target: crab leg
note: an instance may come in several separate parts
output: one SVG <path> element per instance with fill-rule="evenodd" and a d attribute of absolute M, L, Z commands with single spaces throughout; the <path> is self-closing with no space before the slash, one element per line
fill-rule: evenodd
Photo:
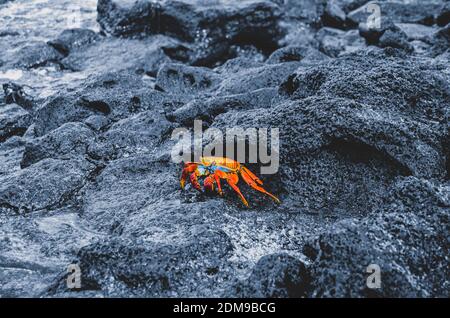
<path fill-rule="evenodd" d="M 240 171 L 242 176 L 244 180 L 245 181 L 250 185 L 248 181 L 249 180 L 255 181 L 254 182 L 254 183 L 259 185 L 263 185 L 263 182 L 253 173 L 247 168 L 243 166 L 241 166 L 241 170 Z"/>
<path fill-rule="evenodd" d="M 228 174 L 226 179 L 231 188 L 236 192 L 237 192 L 245 206 L 248 207 L 249 205 L 247 201 L 241 192 L 237 185 L 239 179 L 237 175 L 235 174 Z"/>
<path fill-rule="evenodd" d="M 217 192 L 221 195 L 223 195 L 222 189 L 221 187 L 220 178 L 226 178 L 227 177 L 225 173 L 221 172 L 222 174 L 219 173 L 218 175 L 217 170 L 216 173 L 214 173 L 205 178 L 204 182 L 204 186 L 205 190 L 212 191 L 214 191 L 214 186 L 216 183 L 217 187 Z M 219 174 L 220 174 L 222 176 L 220 177 Z"/>
<path fill-rule="evenodd" d="M 272 194 L 270 193 L 262 187 L 259 185 L 262 185 L 262 181 L 259 179 L 245 167 L 243 167 L 242 166 L 241 175 L 243 179 L 250 187 L 271 197 L 272 199 L 278 203 L 281 203 L 279 199 Z"/>
<path fill-rule="evenodd" d="M 201 192 L 202 192 L 201 187 L 198 181 L 197 175 L 198 171 L 197 170 L 193 172 L 190 176 L 190 181 L 194 188 Z"/>
<path fill-rule="evenodd" d="M 218 189 L 218 191 L 219 195 L 223 195 L 223 194 L 220 181 L 220 178 L 215 172 L 214 175 L 213 175 L 217 185 Z"/>
<path fill-rule="evenodd" d="M 214 191 L 214 185 L 216 182 L 216 181 L 213 177 L 213 175 L 210 175 L 204 179 L 203 184 L 205 190 L 208 191 Z"/>

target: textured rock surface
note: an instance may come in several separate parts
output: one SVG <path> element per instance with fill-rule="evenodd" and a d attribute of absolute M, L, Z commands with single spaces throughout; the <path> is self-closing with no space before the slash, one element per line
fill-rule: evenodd
<path fill-rule="evenodd" d="M 69 29 L 63 31 L 58 37 L 57 39 L 48 42 L 48 44 L 54 47 L 60 52 L 65 55 L 67 55 L 71 53 L 75 50 L 82 48 L 84 49 L 88 46 L 100 40 L 100 36 L 92 30 L 86 29 Z"/>
<path fill-rule="evenodd" d="M 183 293 L 190 292 L 199 296 L 206 296 L 212 289 L 216 289 L 217 280 L 222 279 L 213 273 L 220 271 L 233 250 L 233 246 L 230 240 L 224 232 L 205 229 L 197 229 L 192 231 L 182 244 L 172 244 L 168 245 L 157 243 L 150 244 L 128 239 L 115 239 L 102 243 L 92 244 L 81 249 L 78 255 L 80 261 L 79 265 L 84 269 L 85 289 L 100 289 L 111 292 L 110 296 L 115 296 L 120 289 L 136 288 L 138 289 L 134 295 L 159 296 L 165 295 L 172 296 Z M 207 289 L 201 291 L 197 289 L 199 284 Z M 65 289 L 64 280 L 61 288 Z"/>
<path fill-rule="evenodd" d="M 84 161 L 73 161 L 50 159 L 46 159 L 31 167 L 19 171 L 11 175 L 2 176 L 0 192 L 0 207 L 2 211 L 12 210 L 15 212 L 26 212 L 45 209 L 50 209 L 55 206 L 62 204 L 71 199 L 87 180 L 94 166 Z"/>
<path fill-rule="evenodd" d="M 301 297 L 306 295 L 306 291 L 309 287 L 309 282 L 310 278 L 305 266 L 300 260 L 286 254 L 271 254 L 261 258 L 252 270 L 252 273 L 247 280 L 238 284 L 235 291 L 239 297 L 272 298 Z"/>
<path fill-rule="evenodd" d="M 360 296 L 375 297 L 432 297 L 448 295 L 448 282 L 445 278 L 448 274 L 448 253 L 449 224 L 448 215 L 450 186 L 438 187 L 427 181 L 410 177 L 396 183 L 393 187 L 389 204 L 375 215 L 360 221 L 349 219 L 334 225 L 330 231 L 321 235 L 305 245 L 305 253 L 313 259 L 312 274 L 315 278 L 312 296 L 331 297 L 356 297 Z M 382 270 L 382 284 L 380 289 L 370 289 L 366 286 L 363 273 L 367 264 L 378 264 Z M 417 249 L 418 244 L 421 248 Z"/>
<path fill-rule="evenodd" d="M 98 21 L 105 31 L 114 35 L 129 36 L 143 34 L 163 34 L 175 37 L 181 40 L 195 43 L 196 49 L 192 62 L 200 65 L 209 65 L 221 60 L 227 56 L 232 55 L 231 46 L 236 45 L 252 45 L 260 49 L 269 50 L 274 47 L 281 34 L 277 23 L 280 15 L 278 8 L 272 1 L 214 1 L 210 2 L 198 1 L 141 1 L 133 3 L 121 0 L 100 0 L 98 4 Z"/>
<path fill-rule="evenodd" d="M 4 88 L 0 95 L 0 297 L 444 297 L 449 297 L 450 133 L 450 29 L 447 1 L 380 1 L 382 24 L 377 30 L 367 24 L 369 0 L 300 1 L 102 0 L 51 0 L 44 2 L 18 0 L 0 5 L 10 18 L 0 17 L 0 84 Z M 279 206 L 240 181 L 239 186 L 251 205 L 246 209 L 230 187 L 224 184 L 224 196 L 196 192 L 189 184 L 183 192 L 178 185 L 182 164 L 171 160 L 177 141 L 170 138 L 176 127 L 192 132 L 195 119 L 202 119 L 203 128 L 269 128 L 269 136 L 278 127 L 280 167 L 275 174 L 261 175 L 262 162 L 247 165 L 282 202 Z M 68 265 L 80 265 L 82 289 L 69 289 L 66 283 Z M 368 265 L 381 268 L 381 289 L 368 289 Z M 81 6 L 79 23 L 68 25 L 57 21 L 72 17 L 71 3 Z M 203 147 L 211 140 L 204 136 Z"/>
<path fill-rule="evenodd" d="M 0 142 L 4 141 L 9 138 L 16 135 L 23 135 L 28 127 L 31 123 L 31 118 L 30 114 L 19 106 L 15 104 L 9 104 L 0 107 Z"/>
<path fill-rule="evenodd" d="M 349 13 L 347 17 L 352 23 L 357 24 L 362 22 L 366 22 L 368 17 L 374 12 L 367 8 L 373 3 L 374 3 L 379 5 L 383 19 L 389 19 L 395 22 L 410 23 L 418 23 L 427 25 L 431 25 L 435 22 L 435 18 L 439 13 L 442 7 L 443 1 L 436 1 L 432 0 L 427 2 L 419 1 L 382 1 L 378 2 L 374 1 L 369 2 L 365 5 Z"/>
<path fill-rule="evenodd" d="M 33 139 L 26 143 L 25 150 L 21 164 L 21 168 L 25 168 L 45 158 L 56 158 L 67 159 L 80 157 L 83 158 L 86 154 L 90 143 L 94 142 L 95 136 L 91 129 L 85 125 L 80 123 L 71 122 L 61 126 L 43 137 Z"/>

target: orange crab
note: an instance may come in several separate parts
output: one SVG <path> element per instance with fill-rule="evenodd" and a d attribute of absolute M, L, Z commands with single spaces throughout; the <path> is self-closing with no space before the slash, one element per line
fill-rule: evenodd
<path fill-rule="evenodd" d="M 221 195 L 223 194 L 221 186 L 220 179 L 225 179 L 230 186 L 240 197 L 245 206 L 250 206 L 237 185 L 240 175 L 242 178 L 250 187 L 271 197 L 275 202 L 280 203 L 280 200 L 272 194 L 267 191 L 262 187 L 263 183 L 260 179 L 247 168 L 236 161 L 228 158 L 220 157 L 200 157 L 201 162 L 186 162 L 183 169 L 180 181 L 181 188 L 184 189 L 186 181 L 188 178 L 193 187 L 199 191 L 202 191 L 198 178 L 203 176 L 206 177 L 203 182 L 204 189 L 207 191 L 214 191 L 215 187 L 217 187 L 217 192 Z"/>

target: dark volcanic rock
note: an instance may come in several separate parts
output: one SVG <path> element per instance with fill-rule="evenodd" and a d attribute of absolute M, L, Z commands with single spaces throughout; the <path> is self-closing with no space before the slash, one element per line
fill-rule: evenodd
<path fill-rule="evenodd" d="M 281 298 L 292 297 L 297 298 L 305 296 L 307 290 L 309 286 L 310 280 L 309 274 L 304 264 L 299 260 L 286 254 L 273 254 L 262 257 L 254 267 L 250 276 L 247 280 L 238 284 L 234 287 L 233 296 L 241 297 L 268 298 Z"/>
<path fill-rule="evenodd" d="M 112 144 L 118 152 L 127 154 L 134 153 L 147 153 L 152 151 L 166 137 L 171 133 L 175 126 L 172 124 L 160 113 L 152 111 L 146 111 L 119 121 L 111 126 L 109 130 L 104 135 L 105 142 L 108 144 Z"/>
<path fill-rule="evenodd" d="M 49 63 L 55 63 L 59 62 L 63 55 L 54 48 L 50 46 L 45 43 L 34 43 L 36 44 L 31 44 L 19 50 L 15 58 L 14 66 L 18 67 L 27 68 L 34 68 L 47 65 Z"/>
<path fill-rule="evenodd" d="M 272 53 L 266 61 L 267 64 L 274 64 L 299 61 L 298 62 L 302 61 L 302 64 L 315 64 L 324 61 L 328 60 L 328 57 L 323 54 L 319 51 L 315 49 L 310 47 L 294 46 L 288 46 L 279 49 Z"/>
<path fill-rule="evenodd" d="M 446 2 L 442 7 L 442 8 L 439 14 L 436 19 L 436 23 L 440 26 L 444 26 L 450 23 L 450 2 Z"/>
<path fill-rule="evenodd" d="M 0 230 L 0 248 L 2 252 L 0 258 L 0 292 L 3 297 L 35 297 L 42 294 L 53 284 L 55 279 L 61 271 L 67 269 L 67 264 L 74 258 L 81 247 L 87 245 L 95 238 L 100 238 L 98 234 L 86 231 L 81 217 L 75 212 L 69 212 L 62 209 L 47 213 L 36 213 L 31 217 L 34 221 L 30 222 L 30 215 L 12 215 L 8 218 L 3 218 Z"/>
<path fill-rule="evenodd" d="M 314 25 L 320 22 L 320 18 L 323 14 L 325 7 L 325 1 L 309 0 L 300 1 L 294 0 L 274 0 L 273 2 L 277 3 L 280 6 L 282 6 L 286 16 L 291 19 L 299 20 L 306 23 Z"/>
<path fill-rule="evenodd" d="M 403 49 L 408 52 L 412 52 L 414 50 L 413 49 L 412 45 L 408 43 L 408 40 L 406 34 L 402 32 L 388 30 L 383 33 L 379 40 L 379 46 L 383 48 L 388 47 Z"/>
<path fill-rule="evenodd" d="M 105 128 L 109 123 L 108 119 L 106 116 L 100 115 L 92 115 L 84 120 L 84 123 L 92 129 L 96 131 L 99 131 Z"/>
<path fill-rule="evenodd" d="M 5 104 L 9 104 L 14 103 L 19 105 L 26 109 L 31 109 L 33 106 L 33 101 L 32 97 L 28 96 L 25 92 L 23 87 L 14 83 L 10 82 L 2 85 L 4 93 L 4 100 Z"/>
<path fill-rule="evenodd" d="M 88 177 L 89 173 L 93 170 L 94 166 L 86 161 L 82 160 L 65 160 L 45 159 L 30 167 L 5 176 L 0 176 L 0 212 L 11 210 L 15 212 L 27 212 L 51 208 L 62 204 L 71 199 L 84 184 Z"/>
<path fill-rule="evenodd" d="M 368 23 L 363 22 L 359 23 L 358 27 L 360 35 L 365 38 L 368 44 L 370 44 L 377 45 L 381 37 L 387 30 L 391 30 L 392 31 L 397 32 L 400 30 L 391 20 L 387 19 L 382 19 L 381 22 L 380 28 L 375 27 L 367 24 Z"/>
<path fill-rule="evenodd" d="M 442 5 L 442 1 L 415 1 L 411 2 L 407 1 L 388 1 L 376 2 L 372 1 L 347 14 L 347 19 L 355 25 L 367 22 L 369 16 L 373 15 L 373 10 L 369 10 L 369 6 L 374 3 L 380 6 L 381 20 L 387 19 L 394 22 L 409 23 L 418 23 L 428 25 L 434 24 L 436 15 L 440 12 Z"/>
<path fill-rule="evenodd" d="M 362 105 L 342 99 L 306 98 L 301 101 L 282 104 L 272 109 L 219 115 L 212 127 L 275 127 L 279 128 L 282 145 L 280 149 L 280 166 L 279 177 L 283 181 L 278 184 L 278 191 L 290 194 L 284 201 L 291 201 L 293 205 L 321 215 L 349 214 L 362 215 L 369 213 L 382 202 L 387 188 L 397 176 L 411 174 L 410 169 L 415 168 L 418 174 L 444 174 L 442 158 L 439 152 L 423 141 L 415 141 L 431 152 L 416 153 L 416 149 L 406 147 L 415 139 L 414 132 L 417 123 L 411 122 L 403 127 L 395 124 L 400 121 L 391 115 L 375 111 Z M 408 161 L 411 155 L 422 158 L 421 165 L 415 166 L 417 161 Z M 389 120 L 392 131 L 388 131 L 382 122 Z M 410 138 L 410 141 L 400 141 L 395 138 Z M 400 148 L 393 145 L 404 145 Z"/>
<path fill-rule="evenodd" d="M 48 132 L 57 128 L 63 124 L 69 122 L 82 121 L 93 115 L 100 115 L 117 120 L 145 110 L 155 109 L 161 106 L 165 101 L 169 102 L 174 100 L 174 98 L 170 98 L 161 92 L 153 90 L 149 85 L 144 83 L 141 76 L 129 71 L 123 71 L 91 76 L 77 88 L 73 90 L 63 91 L 52 97 L 47 100 L 42 107 L 38 109 L 35 116 L 36 132 L 38 136 L 44 135 Z"/>
<path fill-rule="evenodd" d="M 252 45 L 263 50 L 273 50 L 281 34 L 278 24 L 279 15 L 278 8 L 274 3 L 267 1 L 236 1 L 231 4 L 219 1 L 208 4 L 202 1 L 175 1 L 155 2 L 146 0 L 133 3 L 121 0 L 101 0 L 98 4 L 98 21 L 104 30 L 115 35 L 128 36 L 137 35 L 142 33 L 153 34 L 163 34 L 175 37 L 184 41 L 195 42 L 197 46 L 196 55 L 191 62 L 197 65 L 212 65 L 216 62 L 226 60 L 232 53 L 230 49 L 232 45 Z"/>
<path fill-rule="evenodd" d="M 162 91 L 174 94 L 181 94 L 194 95 L 203 92 L 207 92 L 216 87 L 220 80 L 219 75 L 207 68 L 186 66 L 182 64 L 165 64 L 160 69 L 157 75 L 156 87 Z"/>
<path fill-rule="evenodd" d="M 330 230 L 307 243 L 304 249 L 305 254 L 313 259 L 312 272 L 314 286 L 310 296 L 329 297 L 431 297 L 447 295 L 449 286 L 445 277 L 449 274 L 448 263 L 449 203 L 449 187 L 439 188 L 426 181 L 413 178 L 408 178 L 399 182 L 393 186 L 394 198 L 391 206 L 368 218 L 360 221 L 350 219 L 338 223 Z M 381 289 L 369 289 L 365 283 L 368 277 L 367 268 L 371 264 L 377 264 L 381 271 Z"/>
<path fill-rule="evenodd" d="M 135 2 L 116 0 L 102 0 L 98 2 L 98 22 L 105 31 L 114 35 L 128 36 L 137 35 L 143 33 L 160 33 L 178 36 L 184 39 L 192 40 L 195 33 L 195 19 L 194 7 L 181 1 L 171 1 L 162 4 L 154 1 L 145 1 Z"/>
<path fill-rule="evenodd" d="M 119 296 L 127 288 L 132 288 L 136 296 L 147 296 L 176 295 L 185 289 L 191 289 L 201 283 L 206 286 L 214 284 L 215 278 L 207 273 L 213 270 L 220 271 L 233 250 L 233 246 L 227 235 L 222 231 L 200 228 L 195 229 L 181 244 L 173 244 L 169 245 L 137 240 L 116 238 L 105 242 L 99 242 L 88 246 L 81 249 L 78 255 L 79 265 L 83 270 L 83 289 L 101 289 L 109 296 Z"/>
<path fill-rule="evenodd" d="M 22 158 L 24 149 L 25 141 L 20 137 L 15 136 L 10 138 L 4 142 L 0 143 L 0 159 L 2 163 L 0 170 L 0 175 L 6 175 L 14 172 L 20 169 L 20 162 Z"/>
<path fill-rule="evenodd" d="M 272 106 L 271 100 L 278 96 L 278 88 L 263 88 L 247 93 L 216 97 L 204 99 L 205 98 L 194 99 L 170 114 L 169 118 L 186 126 L 193 126 L 193 119 L 200 119 L 208 123 L 212 123 L 214 118 L 218 115 L 229 111 L 233 109 L 242 109 L 265 108 Z"/>
<path fill-rule="evenodd" d="M 426 43 L 431 43 L 434 33 L 437 31 L 435 27 L 432 27 L 419 24 L 401 23 L 396 23 L 395 26 L 397 26 L 407 37 L 408 41 L 418 40 L 422 41 Z"/>
<path fill-rule="evenodd" d="M 449 87 L 443 74 L 438 73 L 439 66 L 433 66 L 419 60 L 403 60 L 401 55 L 390 55 L 389 50 L 349 55 L 323 65 L 317 66 L 290 78 L 283 86 L 287 93 L 293 98 L 304 98 L 309 96 L 330 95 L 346 98 L 378 107 L 383 107 L 390 104 L 390 110 L 400 111 L 414 118 L 422 118 L 439 122 L 444 124 L 448 117 L 448 110 L 445 106 L 449 103 L 450 94 Z"/>
<path fill-rule="evenodd" d="M 95 73 L 116 72 L 124 70 L 129 70 L 138 73 L 145 73 L 155 77 L 158 70 L 164 63 L 172 62 L 172 59 L 166 54 L 164 50 L 175 46 L 179 43 L 172 39 L 162 36 L 154 36 L 143 40 L 116 38 L 104 38 L 80 50 L 76 50 L 61 61 L 62 65 L 67 69 L 75 71 L 83 71 L 95 74 Z"/>
<path fill-rule="evenodd" d="M 333 1 L 328 1 L 323 16 L 321 17 L 322 23 L 326 26 L 334 27 L 339 28 L 343 28 L 345 25 L 346 16 L 345 12 L 341 9 L 337 3 Z"/>
<path fill-rule="evenodd" d="M 273 108 L 247 111 L 232 111 L 218 116 L 212 126 L 217 128 L 232 127 L 279 127 L 281 143 L 280 152 L 282 164 L 280 168 L 281 187 L 288 193 L 295 195 L 296 204 L 316 213 L 334 213 L 368 213 L 381 204 L 389 186 L 397 176 L 415 175 L 423 177 L 444 179 L 446 174 L 445 151 L 442 144 L 447 137 L 445 107 L 449 96 L 447 87 L 435 72 L 427 72 L 423 65 L 413 64 L 404 64 L 398 59 L 371 60 L 370 56 L 355 56 L 337 60 L 304 72 L 300 71 L 296 78 L 288 80 L 284 87 L 291 96 L 299 101 L 282 103 Z M 416 98 L 411 105 L 408 95 L 408 84 L 411 96 L 431 93 L 425 99 Z M 328 71 L 335 68 L 337 72 L 334 76 Z M 396 89 L 400 85 L 404 88 L 401 92 Z M 387 74 L 396 73 L 395 79 Z"/>
<path fill-rule="evenodd" d="M 436 33 L 433 38 L 433 46 L 432 50 L 434 55 L 438 55 L 449 51 L 450 45 L 450 23 L 444 27 L 442 28 L 437 32 Z"/>
<path fill-rule="evenodd" d="M 100 36 L 91 30 L 85 29 L 69 29 L 64 31 L 59 35 L 57 39 L 48 42 L 48 44 L 54 47 L 60 52 L 65 55 L 67 55 L 74 50 L 80 49 L 85 47 L 100 40 Z"/>
<path fill-rule="evenodd" d="M 21 136 L 23 135 L 32 121 L 31 116 L 28 112 L 21 107 L 16 104 L 8 104 L 0 107 L 0 143 L 11 137 L 16 135 Z"/>
<path fill-rule="evenodd" d="M 264 88 L 277 87 L 293 72 L 300 66 L 300 62 L 294 62 L 281 63 L 277 64 L 271 64 L 259 67 L 244 69 L 239 72 L 234 72 L 224 73 L 227 75 L 220 84 L 216 92 L 217 95 L 221 95 L 242 94 Z"/>
<path fill-rule="evenodd" d="M 308 96 L 317 96 L 317 91 L 325 92 L 328 96 L 332 95 L 358 101 L 366 105 L 376 113 L 380 111 L 392 118 L 399 116 L 406 119 L 401 130 L 405 129 L 414 135 L 419 132 L 413 139 L 419 138 L 428 145 L 423 144 L 424 148 L 417 143 L 408 150 L 404 149 L 399 152 L 405 152 L 403 159 L 391 152 L 394 148 L 386 145 L 389 153 L 412 171 L 415 175 L 443 177 L 445 171 L 443 158 L 440 154 L 442 150 L 441 143 L 445 140 L 446 132 L 445 124 L 448 119 L 448 110 L 444 105 L 448 104 L 450 94 L 444 79 L 435 73 L 432 69 L 426 70 L 422 64 L 404 64 L 398 59 L 391 59 L 390 63 L 382 62 L 378 64 L 372 63 L 367 56 L 358 62 L 359 57 L 353 56 L 351 64 L 347 64 L 346 59 L 329 63 L 326 68 L 320 67 L 301 74 L 293 80 L 286 83 L 285 88 L 293 98 L 304 98 Z M 332 70 L 337 66 L 339 76 L 334 76 L 326 70 L 330 66 Z M 393 71 L 396 75 L 395 79 L 388 76 L 389 80 L 385 80 L 385 76 Z M 418 156 L 424 156 L 422 164 L 417 165 Z M 415 131 L 416 122 L 423 126 L 420 130 Z M 356 134 L 359 140 L 364 134 L 360 132 Z M 416 158 L 408 163 L 410 154 Z M 392 132 L 394 138 L 403 138 Z M 398 85 L 402 86 L 402 92 L 397 89 Z M 360 72 L 365 73 L 360 77 L 356 74 Z M 346 66 L 344 71 L 338 64 Z M 375 147 L 380 150 L 381 144 Z M 385 105 L 389 105 L 389 109 L 385 109 Z M 372 122 L 371 127 L 377 126 Z M 387 129 L 386 125 L 383 129 Z"/>
<path fill-rule="evenodd" d="M 398 24 L 393 23 L 390 19 L 384 19 L 381 23 L 381 27 L 379 28 L 370 27 L 365 23 L 359 23 L 359 32 L 361 36 L 365 38 L 368 44 L 376 45 L 383 48 L 385 47 L 389 47 L 401 49 L 409 53 L 413 52 L 413 47 L 408 41 L 411 37 L 411 31 L 409 37 L 402 29 L 408 29 L 408 25 L 415 25 L 413 24 L 403 24 L 402 28 L 400 23 Z M 412 32 L 415 34 L 417 32 Z"/>
<path fill-rule="evenodd" d="M 80 123 L 67 123 L 57 129 L 42 137 L 31 140 L 26 143 L 24 155 L 20 167 L 25 168 L 45 158 L 66 159 L 81 157 L 82 158 L 86 155 L 89 144 L 95 142 L 95 135 L 91 129 L 84 124 Z"/>
<path fill-rule="evenodd" d="M 348 13 L 362 6 L 370 1 L 371 0 L 332 0 L 346 13 Z"/>
<path fill-rule="evenodd" d="M 4 85 L 0 97 L 0 297 L 411 297 L 447 297 L 449 289 L 450 133 L 450 87 L 448 1 L 380 0 L 381 28 L 371 28 L 367 0 L 210 0 L 130 0 L 64 1 L 53 7 L 55 1 L 27 1 L 25 6 L 7 5 L 8 16 L 0 16 L 0 84 Z M 247 185 L 241 176 L 238 186 L 250 204 L 247 208 L 226 181 L 222 180 L 223 195 L 195 190 L 190 182 L 181 190 L 180 176 L 183 165 L 174 156 L 192 147 L 197 138 L 173 138 L 175 128 L 192 134 L 195 118 L 203 121 L 202 147 L 224 140 L 235 146 L 238 139 L 253 147 L 251 134 L 256 127 L 260 142 L 271 142 L 271 163 L 280 165 L 268 175 L 262 156 L 266 147 L 245 148 L 246 159 L 258 152 L 259 163 L 243 163 L 264 182 L 264 188 L 281 199 L 280 205 Z M 68 290 L 66 282 L 68 264 L 81 265 L 82 290 Z M 369 264 L 377 264 L 381 271 L 381 289 L 369 289 L 367 283 Z M 225 128 L 236 128 L 236 139 Z"/>
<path fill-rule="evenodd" d="M 181 64 L 165 64 L 160 70 L 157 77 L 156 86 L 159 89 L 172 94 L 189 95 L 195 96 L 204 94 L 225 95 L 232 95 L 249 93 L 249 92 L 264 88 L 277 87 L 290 74 L 299 66 L 299 62 L 287 62 L 289 63 L 269 64 L 270 65 L 259 64 L 255 67 L 232 70 L 225 69 L 212 71 L 207 68 L 185 66 Z M 220 76 L 219 72 L 223 73 Z"/>
<path fill-rule="evenodd" d="M 330 57 L 337 57 L 341 55 L 354 52 L 362 49 L 366 47 L 365 41 L 359 34 L 357 30 L 344 31 L 337 29 L 327 27 L 323 27 L 317 32 L 315 36 L 319 44 L 320 51 Z"/>
<path fill-rule="evenodd" d="M 91 221 L 93 227 L 98 229 L 112 231 L 128 217 L 133 213 L 141 209 L 150 203 L 160 202 L 161 199 L 168 202 L 172 200 L 179 199 L 179 193 L 174 189 L 173 185 L 179 183 L 179 172 L 174 165 L 170 165 L 169 159 L 162 161 L 154 159 L 154 156 L 147 154 L 140 154 L 140 155 L 121 158 L 113 161 L 106 167 L 96 179 L 96 182 L 87 187 L 83 199 L 83 209 L 86 219 Z"/>

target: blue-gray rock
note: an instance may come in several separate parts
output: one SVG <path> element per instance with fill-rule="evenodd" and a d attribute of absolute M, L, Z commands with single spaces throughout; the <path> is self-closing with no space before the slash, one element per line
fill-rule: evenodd
<path fill-rule="evenodd" d="M 337 223 L 333 228 L 307 243 L 303 251 L 313 260 L 311 271 L 313 286 L 309 296 L 316 297 L 440 297 L 448 294 L 448 281 L 444 278 L 449 274 L 447 257 L 449 234 L 449 187 L 438 187 L 424 180 L 408 178 L 397 182 L 392 188 L 393 195 L 391 205 L 363 220 L 351 219 Z M 367 283 L 372 270 L 368 271 L 368 266 L 376 264 L 380 274 L 380 288 L 371 288 Z"/>
<path fill-rule="evenodd" d="M 310 284 L 310 277 L 307 269 L 304 263 L 297 259 L 287 254 L 271 254 L 261 258 L 253 269 L 251 275 L 244 281 L 239 283 L 234 287 L 233 296 L 252 298 L 299 298 L 305 296 Z"/>
<path fill-rule="evenodd" d="M 25 10 L 7 4 L 10 15 L 0 17 L 0 41 L 3 53 L 0 59 L 0 143 L 0 297 L 439 297 L 448 297 L 449 247 L 450 106 L 449 24 L 445 24 L 447 5 L 443 0 L 421 1 L 380 1 L 381 25 L 379 29 L 367 26 L 367 0 L 299 1 L 105 0 L 80 3 L 81 28 L 64 30 L 72 6 L 58 6 L 58 16 L 45 16 L 56 9 L 50 1 L 27 2 Z M 176 127 L 192 133 L 194 119 L 203 119 L 203 129 L 250 128 L 268 128 L 269 140 L 279 129 L 279 148 L 271 151 L 272 158 L 279 154 L 279 168 L 274 174 L 263 174 L 263 162 L 244 164 L 264 182 L 264 187 L 282 200 L 279 205 L 241 181 L 237 184 L 250 205 L 246 208 L 231 187 L 222 181 L 224 195 L 179 187 L 183 163 L 173 160 L 181 141 L 170 138 Z M 80 264 L 82 290 L 67 288 L 66 279 L 69 264 Z M 369 264 L 377 264 L 381 271 L 381 289 L 370 289 L 367 284 Z M 204 135 L 202 145 L 209 145 L 212 136 Z M 191 137 L 182 143 L 192 149 Z M 100 31 L 95 22 L 97 4 Z M 245 137 L 246 147 L 254 141 Z"/>
<path fill-rule="evenodd" d="M 435 22 L 435 18 L 440 11 L 442 6 L 442 1 L 429 1 L 425 2 L 421 1 L 415 1 L 411 2 L 403 1 L 382 1 L 380 2 L 372 1 L 347 14 L 347 18 L 350 23 L 357 25 L 360 23 L 366 23 L 368 19 L 374 12 L 374 10 L 369 8 L 375 4 L 380 8 L 381 20 L 388 19 L 394 22 L 405 23 L 416 23 L 428 25 L 433 25 Z"/>
<path fill-rule="evenodd" d="M 446 2 L 442 7 L 436 19 L 436 21 L 437 25 L 442 26 L 444 26 L 450 23 L 450 3 L 448 2 Z"/>
<path fill-rule="evenodd" d="M 102 28 L 107 32 L 117 36 L 130 36 L 142 34 L 162 34 L 175 37 L 184 41 L 196 43 L 195 54 L 192 58 L 192 63 L 199 65 L 212 65 L 217 62 L 227 60 L 233 52 L 229 50 L 234 45 L 252 45 L 263 50 L 272 50 L 277 47 L 277 42 L 283 33 L 278 25 L 280 14 L 278 8 L 272 1 L 234 1 L 230 3 L 215 2 L 207 3 L 195 0 L 191 1 L 181 1 L 173 0 L 162 2 L 157 2 L 145 0 L 134 3 L 121 0 L 100 0 L 98 4 L 98 20 Z"/>
<path fill-rule="evenodd" d="M 93 131 L 84 124 L 71 122 L 65 124 L 42 137 L 30 140 L 26 143 L 25 150 L 21 163 L 21 167 L 25 168 L 46 158 L 62 159 L 83 158 L 86 156 L 89 145 L 95 142 L 96 137 Z"/>
<path fill-rule="evenodd" d="M 87 181 L 90 172 L 94 170 L 95 166 L 84 160 L 69 160 L 45 159 L 34 165 L 25 169 L 0 177 L 0 213 L 4 213 L 10 211 L 18 213 L 22 213 L 49 209 L 57 207 L 75 198 L 78 192 Z"/>
<path fill-rule="evenodd" d="M 102 289 L 106 296 L 120 296 L 122 291 L 127 288 L 135 289 L 135 296 L 148 296 L 175 295 L 181 294 L 186 290 L 195 289 L 200 283 L 207 288 L 212 288 L 216 281 L 215 277 L 221 275 L 212 275 L 208 273 L 219 271 L 230 255 L 234 248 L 228 236 L 222 231 L 200 228 L 192 231 L 187 238 L 178 244 L 164 244 L 145 242 L 139 240 L 115 238 L 105 242 L 94 243 L 81 249 L 78 255 L 78 264 L 83 270 L 83 278 L 82 290 L 93 290 Z M 52 290 L 58 291 L 67 289 L 64 280 Z"/>
<path fill-rule="evenodd" d="M 62 59 L 63 55 L 54 48 L 42 42 L 43 43 L 37 43 L 31 44 L 19 50 L 14 58 L 13 65 L 17 67 L 24 68 L 34 68 L 47 65 L 51 63 L 58 63 Z"/>
<path fill-rule="evenodd" d="M 332 0 L 333 1 L 328 1 L 323 14 L 321 18 L 322 23 L 326 26 L 341 28 L 345 27 L 346 15 L 345 13 L 339 6 L 336 2 Z"/>
<path fill-rule="evenodd" d="M 41 107 L 37 110 L 35 115 L 36 133 L 41 136 L 57 128 L 63 124 L 69 122 L 82 121 L 93 115 L 100 115 L 117 120 L 144 110 L 154 109 L 161 106 L 162 102 L 174 99 L 158 91 L 154 90 L 143 82 L 142 77 L 134 72 L 128 70 L 117 72 L 94 74 L 74 89 L 63 91 L 47 99 Z"/>
<path fill-rule="evenodd" d="M 32 121 L 31 115 L 25 110 L 17 104 L 9 104 L 0 106 L 0 142 L 2 142 L 9 138 L 13 136 L 22 136 L 25 132 Z"/>
<path fill-rule="evenodd" d="M 100 36 L 92 30 L 86 29 L 67 29 L 62 32 L 56 39 L 47 43 L 55 48 L 64 55 L 67 55 L 73 51 L 78 49 L 85 48 L 89 45 L 95 42 L 100 40 Z"/>

